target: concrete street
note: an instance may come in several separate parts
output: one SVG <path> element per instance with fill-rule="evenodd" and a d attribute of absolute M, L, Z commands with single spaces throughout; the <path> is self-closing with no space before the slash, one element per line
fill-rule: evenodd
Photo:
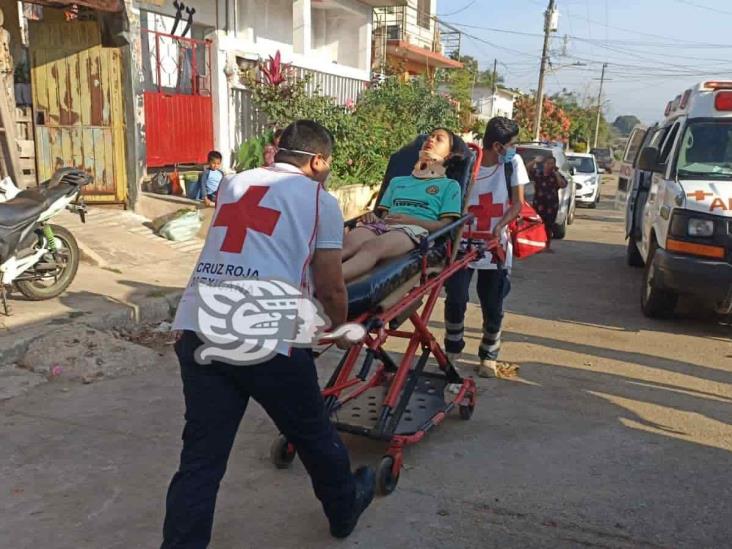
<path fill-rule="evenodd" d="M 269 446 L 277 431 L 255 403 L 244 419 L 219 496 L 212 548 L 422 548 L 657 547 L 715 548 L 732 546 L 732 330 L 686 303 L 675 320 L 653 321 L 643 318 L 639 306 L 641 271 L 625 266 L 622 213 L 609 209 L 614 179 L 608 177 L 598 210 L 580 209 L 565 241 L 556 241 L 555 251 L 516 264 L 504 333 L 504 360 L 521 364 L 518 379 L 478 381 L 480 397 L 471 422 L 450 417 L 407 453 L 398 488 L 390 497 L 377 499 L 348 541 L 332 541 L 302 465 L 297 461 L 289 471 L 276 470 L 269 462 Z M 176 362 L 169 347 L 162 347 L 158 365 L 139 372 L 83 385 L 60 377 L 0 403 L 0 548 L 137 548 L 159 546 L 167 484 L 178 463 L 183 405 Z M 346 436 L 354 464 L 377 464 L 384 445 Z M 468 351 L 477 352 L 481 325 L 478 305 L 470 305 Z M 338 356 L 330 352 L 323 361 L 323 380 Z M 441 334 L 442 309 L 434 314 L 432 327 Z M 477 361 L 467 352 L 462 363 L 467 368 Z M 194 258 L 179 267 L 187 275 Z"/>

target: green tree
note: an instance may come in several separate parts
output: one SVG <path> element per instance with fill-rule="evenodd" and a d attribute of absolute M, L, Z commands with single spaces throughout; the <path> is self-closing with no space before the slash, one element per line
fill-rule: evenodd
<path fill-rule="evenodd" d="M 446 69 L 439 72 L 437 78 L 438 82 L 446 87 L 451 97 L 459 103 L 461 130 L 465 132 L 470 131 L 474 123 L 474 109 L 472 103 L 473 90 L 475 86 L 484 86 L 491 87 L 493 83 L 493 71 L 480 71 L 478 61 L 470 56 L 461 56 L 457 59 L 465 66 L 459 69 Z M 503 82 L 503 76 L 497 75 L 496 79 L 498 83 Z"/>
<path fill-rule="evenodd" d="M 613 127 L 618 131 L 620 135 L 625 136 L 629 135 L 633 128 L 637 125 L 641 123 L 640 119 L 633 115 L 624 115 L 622 116 L 618 116 L 613 123 Z"/>

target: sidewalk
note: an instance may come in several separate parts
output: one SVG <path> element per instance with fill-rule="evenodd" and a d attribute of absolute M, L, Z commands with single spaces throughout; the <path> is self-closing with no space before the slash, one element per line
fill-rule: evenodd
<path fill-rule="evenodd" d="M 85 224 L 81 223 L 79 217 L 70 213 L 61 214 L 54 221 L 70 230 L 78 240 L 82 253 L 82 262 L 76 277 L 69 289 L 61 297 L 47 301 L 31 302 L 14 292 L 10 299 L 11 313 L 10 317 L 0 316 L 0 367 L 16 361 L 30 341 L 60 325 L 77 322 L 100 329 L 142 320 L 160 320 L 168 317 L 189 277 L 203 243 L 199 238 L 184 242 L 170 242 L 156 235 L 145 224 L 148 220 L 136 214 L 118 209 L 91 206 Z"/>

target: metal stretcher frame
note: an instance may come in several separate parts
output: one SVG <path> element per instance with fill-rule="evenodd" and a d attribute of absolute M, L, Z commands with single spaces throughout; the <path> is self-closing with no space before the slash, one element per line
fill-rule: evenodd
<path fill-rule="evenodd" d="M 385 496 L 395 489 L 403 461 L 403 449 L 422 440 L 429 430 L 440 423 L 457 406 L 463 419 L 470 419 L 476 400 L 476 383 L 470 378 L 461 378 L 427 325 L 445 283 L 450 277 L 487 253 L 493 253 L 497 261 L 504 262 L 506 253 L 489 232 L 464 231 L 465 225 L 472 225 L 473 215 L 466 213 L 459 219 L 421 241 L 419 249 L 422 259 L 420 282 L 386 310 L 367 311 L 351 321 L 365 325 L 367 334 L 363 341 L 344 354 L 322 392 L 327 409 L 339 431 L 390 442 L 388 448 L 377 468 L 377 490 Z M 407 432 L 398 432 L 398 428 L 420 381 L 439 401 L 428 417 L 423 415 L 417 426 Z M 355 405 L 370 392 L 387 389 L 377 414 L 372 410 L 373 425 L 353 424 L 338 418 L 339 412 L 350 406 L 359 411 Z M 427 255 L 432 244 L 446 239 L 446 266 L 431 278 L 428 272 Z M 272 458 L 277 467 L 287 467 L 294 458 L 295 448 L 280 436 L 272 445 Z M 406 351 L 397 363 L 383 347 L 389 337 L 408 340 Z M 482 150 L 474 145 L 468 145 L 476 156 L 470 181 L 464 196 L 465 204 L 481 164 Z M 443 399 L 445 385 L 460 384 L 460 390 L 450 399 Z M 424 372 L 430 355 L 437 359 L 440 373 Z M 464 252 L 458 255 L 457 244 L 465 238 L 468 243 Z M 400 323 L 409 320 L 413 331 L 398 328 Z M 363 350 L 366 354 L 357 372 L 356 367 Z"/>

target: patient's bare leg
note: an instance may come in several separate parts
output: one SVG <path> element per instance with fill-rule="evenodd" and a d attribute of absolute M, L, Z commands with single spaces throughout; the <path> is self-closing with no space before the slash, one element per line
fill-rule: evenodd
<path fill-rule="evenodd" d="M 392 231 L 365 242 L 353 256 L 343 264 L 343 273 L 345 281 L 348 282 L 371 270 L 379 261 L 401 255 L 411 250 L 415 246 L 413 242 L 407 235 L 400 231 Z"/>
<path fill-rule="evenodd" d="M 361 248 L 363 244 L 370 240 L 377 238 L 377 235 L 372 231 L 366 228 L 361 227 L 357 227 L 346 234 L 344 238 L 342 254 L 343 261 L 345 261 L 352 257 Z"/>

